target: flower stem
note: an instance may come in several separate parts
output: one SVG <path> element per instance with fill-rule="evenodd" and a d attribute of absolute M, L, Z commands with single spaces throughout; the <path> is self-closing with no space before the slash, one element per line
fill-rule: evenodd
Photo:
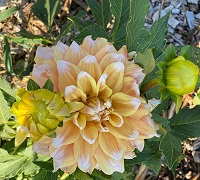
<path fill-rule="evenodd" d="M 159 83 L 157 78 L 155 78 L 146 83 L 141 87 L 141 92 L 144 93 L 150 89 L 155 87 L 160 85 L 159 84 Z"/>

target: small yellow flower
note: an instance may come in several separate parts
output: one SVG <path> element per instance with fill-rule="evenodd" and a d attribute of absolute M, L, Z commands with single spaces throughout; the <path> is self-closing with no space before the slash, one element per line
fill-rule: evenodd
<path fill-rule="evenodd" d="M 18 97 L 18 101 L 13 104 L 12 108 L 13 112 L 17 119 L 20 126 L 18 129 L 15 142 L 17 146 L 21 144 L 29 133 L 33 142 L 35 142 L 40 139 L 43 135 L 48 135 L 52 134 L 57 127 L 60 121 L 61 121 L 66 117 L 64 116 L 69 116 L 69 111 L 67 105 L 65 105 L 63 99 L 57 94 L 45 89 L 40 89 L 33 91 L 27 91 L 23 89 L 19 89 L 18 94 L 17 92 Z"/>

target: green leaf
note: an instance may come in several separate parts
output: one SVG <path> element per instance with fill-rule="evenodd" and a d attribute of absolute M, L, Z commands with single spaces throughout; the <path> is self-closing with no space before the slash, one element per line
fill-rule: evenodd
<path fill-rule="evenodd" d="M 10 178 L 15 176 L 23 167 L 24 163 L 27 161 L 27 157 L 15 156 L 8 155 L 6 156 L 0 156 L 0 177 L 6 178 Z"/>
<path fill-rule="evenodd" d="M 27 90 L 30 91 L 31 90 L 35 90 L 40 89 L 40 87 L 34 80 L 30 79 L 29 80 L 27 86 Z"/>
<path fill-rule="evenodd" d="M 130 20 L 127 25 L 127 31 L 126 42 L 127 48 L 129 52 L 136 50 L 137 50 L 140 43 L 140 40 L 139 40 L 142 34 L 142 30 L 144 25 L 145 19 L 146 16 L 149 8 L 148 0 L 131 0 L 130 3 Z"/>
<path fill-rule="evenodd" d="M 179 162 L 179 161 L 182 156 L 182 147 L 179 140 L 176 137 L 169 133 L 168 133 L 161 139 L 160 144 L 160 149 L 163 153 L 165 157 L 166 162 L 170 170 L 175 166 L 173 165 L 177 163 L 175 162 Z"/>
<path fill-rule="evenodd" d="M 3 21 L 9 17 L 17 11 L 19 10 L 19 7 L 18 6 L 14 6 L 10 8 L 6 10 L 5 10 L 2 12 L 0 12 L 0 22 Z"/>
<path fill-rule="evenodd" d="M 145 146 L 143 151 L 142 152 L 138 152 L 136 153 L 136 157 L 131 160 L 125 160 L 126 164 L 138 164 L 143 163 L 149 168 L 153 170 L 157 173 L 159 172 L 161 165 L 161 152 L 159 150 L 159 146 L 158 142 L 152 141 L 145 141 Z"/>
<path fill-rule="evenodd" d="M 166 62 L 170 62 L 173 58 L 174 60 L 175 54 L 176 56 L 176 51 L 175 47 L 171 44 L 169 45 L 168 45 L 165 51 Z"/>
<path fill-rule="evenodd" d="M 33 4 L 32 7 L 32 11 L 36 17 L 37 16 L 46 26 L 48 26 L 51 31 L 51 29 L 55 16 L 60 12 L 61 8 L 61 6 L 60 1 L 54 0 L 41 0 L 43 1 L 38 1 Z"/>
<path fill-rule="evenodd" d="M 67 35 L 72 32 L 73 24 L 71 21 L 67 21 L 67 23 L 62 27 L 58 36 L 56 39 L 56 41 L 58 41 L 63 37 Z"/>
<path fill-rule="evenodd" d="M 191 47 L 189 45 L 185 45 L 187 46 L 182 47 L 180 53 L 181 57 L 182 56 L 187 60 L 189 60 L 191 52 Z M 200 57 L 199 58 L 200 60 Z"/>
<path fill-rule="evenodd" d="M 53 93 L 54 87 L 54 86 L 51 80 L 49 78 L 45 83 L 45 84 L 42 88 L 42 89 L 46 89 L 52 91 Z"/>
<path fill-rule="evenodd" d="M 98 4 L 96 0 L 87 0 L 87 3 L 92 11 L 93 15 L 94 15 L 95 19 L 103 28 L 104 29 L 106 30 L 107 26 L 107 25 L 109 22 L 111 18 L 111 16 L 110 5 L 109 0 L 103 0 L 99 1 L 102 3 Z"/>
<path fill-rule="evenodd" d="M 2 139 L 9 140 L 15 137 L 16 135 L 16 131 L 11 128 L 11 127 L 6 124 L 5 124 L 1 127 L 4 129 L 0 130 L 0 136 Z"/>
<path fill-rule="evenodd" d="M 142 53 L 138 53 L 138 55 L 134 58 L 134 62 L 139 65 L 143 68 L 145 73 L 148 74 L 155 68 L 155 60 L 151 49 L 147 49 L 143 52 L 145 53 L 140 54 Z"/>
<path fill-rule="evenodd" d="M 110 34 L 115 47 L 118 49 L 119 48 L 126 44 L 126 26 L 128 22 L 129 18 L 130 6 L 130 0 L 117 0 L 119 1 L 114 0 L 110 0 L 111 7 L 111 11 L 115 18 L 114 24 Z"/>
<path fill-rule="evenodd" d="M 156 114 L 153 114 L 152 118 L 155 122 L 160 124 L 168 131 L 170 131 L 169 120 L 168 120 L 163 117 Z"/>
<path fill-rule="evenodd" d="M 52 171 L 54 168 L 53 167 L 53 163 L 48 161 L 33 161 L 33 163 L 42 168 L 46 170 Z"/>
<path fill-rule="evenodd" d="M 188 138 L 196 137 L 200 137 L 200 106 L 196 106 L 195 108 L 191 109 L 185 108 L 179 111 L 179 113 L 173 116 L 170 120 L 171 133 L 177 138 L 181 140 L 182 141 L 186 140 Z"/>
<path fill-rule="evenodd" d="M 75 172 L 70 176 L 70 179 L 74 180 L 72 179 L 81 180 L 92 180 L 94 179 L 90 177 L 89 174 L 86 173 L 82 171 L 77 168 Z"/>
<path fill-rule="evenodd" d="M 147 49 L 156 48 L 158 52 L 159 51 L 162 52 L 163 47 L 164 47 L 166 35 L 167 35 L 167 26 L 170 13 L 169 11 L 165 16 L 154 22 L 150 30 L 149 29 L 150 38 L 149 36 L 148 40 L 142 41 L 140 38 L 139 42 L 138 47 L 135 49 L 140 52 L 144 52 Z"/>
<path fill-rule="evenodd" d="M 93 25 L 94 23 L 91 21 L 87 20 L 83 20 L 78 17 L 71 17 L 68 19 L 72 21 L 70 22 L 73 22 L 75 26 L 77 26 L 79 31 L 82 31 L 83 29 L 88 27 L 89 26 Z"/>
<path fill-rule="evenodd" d="M 83 28 L 83 32 L 82 30 L 79 35 L 74 38 L 75 41 L 81 43 L 86 36 L 91 35 L 92 35 L 93 39 L 95 39 L 99 37 L 101 37 L 105 38 L 109 40 L 109 37 L 106 31 L 100 26 L 96 24 L 94 25 L 92 25 L 84 29 Z"/>
<path fill-rule="evenodd" d="M 9 107 L 5 99 L 4 98 L 2 91 L 0 89 L 0 103 L 1 101 L 0 106 L 0 122 L 5 123 L 8 121 L 11 116 L 10 112 L 9 111 L 10 108 Z"/>
<path fill-rule="evenodd" d="M 10 47 L 7 36 L 4 36 L 4 46 L 3 55 L 4 63 L 6 67 L 6 70 L 9 72 L 7 73 L 13 74 L 12 62 L 12 58 L 11 54 Z"/>
<path fill-rule="evenodd" d="M 11 88 L 10 82 L 9 84 L 3 77 L 0 77 L 0 89 L 4 91 L 10 95 L 10 96 L 15 97 L 15 96 L 17 89 L 15 88 Z"/>
<path fill-rule="evenodd" d="M 57 172 L 54 173 L 50 171 L 46 171 L 45 169 L 40 169 L 40 170 L 33 178 L 33 180 L 57 180 L 58 179 L 58 175 Z"/>
<path fill-rule="evenodd" d="M 189 59 L 190 60 L 193 62 L 200 68 L 200 48 L 191 46 L 191 51 Z"/>

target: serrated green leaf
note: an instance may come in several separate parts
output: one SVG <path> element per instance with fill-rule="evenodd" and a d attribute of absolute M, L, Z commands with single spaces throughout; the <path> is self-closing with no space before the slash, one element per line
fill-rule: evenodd
<path fill-rule="evenodd" d="M 15 176 L 23 167 L 24 163 L 27 161 L 27 157 L 14 156 L 8 155 L 9 156 L 5 156 L 1 157 L 0 155 L 1 162 L 0 165 L 1 169 L 0 167 L 0 177 L 6 178 L 10 178 Z M 2 159 L 4 160 L 2 163 Z"/>
<path fill-rule="evenodd" d="M 110 34 L 112 41 L 117 49 L 121 47 L 126 44 L 126 26 L 129 20 L 130 4 L 130 0 L 117 0 L 119 1 L 114 0 L 110 0 L 111 7 L 111 11 L 115 18 L 114 24 Z"/>
<path fill-rule="evenodd" d="M 186 140 L 187 138 L 196 137 L 200 137 L 200 106 L 196 106 L 195 108 L 191 109 L 185 108 L 179 111 L 179 113 L 173 116 L 170 120 L 171 133 L 177 138 L 181 140 L 182 141 Z"/>
<path fill-rule="evenodd" d="M 9 155 L 7 151 L 4 149 L 0 148 L 0 156 L 5 156 Z"/>
<path fill-rule="evenodd" d="M 163 117 L 156 114 L 153 114 L 152 118 L 155 122 L 160 124 L 168 131 L 170 131 L 169 120 L 168 120 Z"/>
<path fill-rule="evenodd" d="M 67 21 L 67 23 L 62 27 L 58 36 L 56 39 L 56 41 L 58 41 L 63 37 L 69 34 L 69 32 L 70 34 L 73 27 L 73 23 L 71 21 Z"/>
<path fill-rule="evenodd" d="M 91 21 L 87 20 L 83 20 L 77 17 L 71 17 L 68 19 L 72 21 L 70 22 L 73 22 L 75 26 L 77 26 L 79 31 L 82 31 L 83 29 L 88 27 L 89 26 L 93 25 L 94 23 Z"/>
<path fill-rule="evenodd" d="M 0 22 L 8 18 L 9 17 L 17 11 L 19 10 L 19 7 L 18 6 L 14 6 L 10 8 L 6 10 L 5 10 L 2 12 L 0 12 Z"/>
<path fill-rule="evenodd" d="M 155 60 L 151 49 L 147 49 L 143 52 L 145 53 L 140 54 L 142 53 L 138 53 L 138 55 L 134 58 L 134 62 L 139 65 L 143 68 L 145 73 L 148 74 L 155 68 Z"/>
<path fill-rule="evenodd" d="M 46 89 L 53 92 L 54 88 L 54 86 L 51 80 L 49 78 L 45 83 L 45 84 L 42 88 L 42 89 Z"/>
<path fill-rule="evenodd" d="M 182 56 L 187 60 L 189 60 L 191 52 L 191 47 L 189 45 L 185 45 L 187 46 L 182 47 L 180 53 L 181 57 Z"/>
<path fill-rule="evenodd" d="M 156 51 L 162 51 L 163 47 L 165 43 L 165 39 L 167 34 L 167 26 L 170 13 L 169 11 L 165 16 L 154 22 L 150 30 L 149 29 L 150 36 L 148 40 L 149 41 L 143 41 L 139 40 L 139 42 L 138 46 L 136 50 L 140 52 L 144 52 L 146 49 L 150 49 L 155 48 L 158 50 Z"/>
<path fill-rule="evenodd" d="M 176 51 L 175 47 L 171 44 L 169 45 L 168 45 L 164 53 L 165 53 L 166 61 L 166 62 L 170 62 L 173 58 L 174 60 L 175 54 L 176 56 Z"/>
<path fill-rule="evenodd" d="M 190 45 L 191 51 L 189 59 L 190 60 L 194 63 L 200 68 L 200 48 L 191 46 Z"/>
<path fill-rule="evenodd" d="M 163 153 L 164 154 L 167 165 L 170 168 L 168 169 L 172 169 L 175 163 L 180 160 L 180 157 L 182 157 L 182 147 L 179 140 L 176 137 L 169 133 L 168 133 L 161 139 L 160 144 L 160 149 Z"/>
<path fill-rule="evenodd" d="M 0 89 L 0 103 L 1 101 L 0 106 L 0 122 L 5 123 L 8 121 L 11 116 L 10 112 L 9 111 L 10 108 L 9 107 L 5 99 L 4 98 L 2 91 Z"/>
<path fill-rule="evenodd" d="M 159 150 L 159 146 L 158 142 L 152 141 L 145 141 L 145 146 L 143 151 L 142 152 L 138 152 L 136 153 L 136 157 L 131 160 L 125 160 L 126 164 L 138 164 L 143 163 L 149 168 L 153 170 L 157 173 L 159 172 L 161 165 L 161 152 Z"/>
<path fill-rule="evenodd" d="M 29 80 L 27 86 L 27 90 L 30 91 L 31 90 L 35 90 L 40 89 L 40 87 L 34 80 L 30 79 Z"/>
<path fill-rule="evenodd" d="M 83 32 L 82 30 L 79 35 L 74 38 L 75 41 L 81 43 L 86 36 L 91 35 L 92 35 L 93 39 L 95 39 L 99 37 L 101 37 L 105 38 L 109 40 L 109 37 L 106 31 L 100 26 L 96 24 L 94 25 L 92 25 L 84 29 L 83 28 Z"/>
<path fill-rule="evenodd" d="M 127 25 L 127 31 L 126 42 L 127 48 L 129 52 L 136 50 L 137 50 L 140 43 L 140 39 L 145 20 L 145 18 L 147 14 L 149 7 L 148 0 L 131 0 L 130 3 L 130 20 Z"/>
<path fill-rule="evenodd" d="M 41 168 L 45 169 L 46 170 L 52 171 L 54 168 L 53 167 L 53 163 L 52 162 L 44 161 L 34 161 L 32 162 Z"/>
<path fill-rule="evenodd" d="M 111 17 L 110 5 L 109 0 L 101 0 L 99 5 L 96 0 L 87 0 L 87 3 L 92 11 L 93 15 L 94 15 L 95 19 L 103 28 L 104 29 L 108 28 L 107 27 L 108 22 L 110 21 Z"/>
<path fill-rule="evenodd" d="M 4 130 L 0 131 L 0 137 L 3 139 L 9 140 L 15 137 L 16 133 L 11 127 L 6 124 L 4 124 L 3 129 Z"/>
<path fill-rule="evenodd" d="M 4 63 L 6 67 L 6 70 L 9 72 L 7 73 L 13 74 L 12 62 L 12 58 L 10 48 L 10 44 L 9 44 L 7 36 L 4 36 L 4 44 L 3 57 Z"/>
<path fill-rule="evenodd" d="M 54 173 L 50 171 L 46 171 L 45 169 L 40 169 L 40 170 L 33 178 L 33 180 L 57 180 L 58 179 L 58 175 L 57 172 Z"/>
<path fill-rule="evenodd" d="M 161 103 L 157 106 L 155 108 L 152 112 L 154 114 L 158 115 L 162 115 L 164 111 L 166 111 L 168 109 L 168 105 L 170 98 L 169 97 L 161 101 Z M 152 99 L 154 96 L 151 97 L 151 98 Z M 157 91 L 158 93 L 158 90 Z"/>
<path fill-rule="evenodd" d="M 11 85 L 6 81 L 7 80 L 2 77 L 0 77 L 0 89 L 4 91 L 10 95 L 10 96 L 15 97 L 15 94 L 17 90 L 17 88 L 11 88 Z"/>
<path fill-rule="evenodd" d="M 70 179 L 74 180 L 72 179 L 81 180 L 85 179 L 89 180 L 93 180 L 94 179 L 90 177 L 90 175 L 82 171 L 77 168 L 75 172 L 71 175 L 70 174 Z M 96 179 L 98 180 L 98 178 Z"/>
<path fill-rule="evenodd" d="M 55 17 L 60 11 L 61 10 L 61 6 L 60 1 L 52 0 L 41 0 L 43 1 L 38 1 L 33 4 L 31 9 L 35 16 L 37 16 L 45 25 L 49 27 L 50 31 Z"/>

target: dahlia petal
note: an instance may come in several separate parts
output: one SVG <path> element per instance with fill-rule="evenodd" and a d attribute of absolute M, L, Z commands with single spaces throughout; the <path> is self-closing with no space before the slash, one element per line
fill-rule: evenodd
<path fill-rule="evenodd" d="M 94 55 L 105 46 L 111 44 L 106 40 L 108 39 L 102 38 L 97 38 L 94 42 L 92 47 L 91 48 L 91 52 L 89 52 L 93 55 Z"/>
<path fill-rule="evenodd" d="M 93 156 L 95 151 L 97 147 L 97 145 L 96 143 L 92 144 L 90 144 L 81 137 L 79 137 L 79 138 L 74 144 L 74 156 L 78 163 L 78 167 L 83 171 L 86 172 L 90 172 L 93 167 Z"/>
<path fill-rule="evenodd" d="M 53 55 L 54 47 L 46 47 L 38 46 L 37 49 L 34 61 L 37 63 L 35 64 L 42 64 L 44 60 L 45 61 L 48 60 L 53 60 Z"/>
<path fill-rule="evenodd" d="M 61 167 L 61 170 L 69 174 L 71 174 L 75 171 L 77 167 L 77 163 L 75 163 L 75 164 L 71 166 Z"/>
<path fill-rule="evenodd" d="M 123 125 L 120 127 L 115 127 L 113 126 L 108 122 L 105 123 L 106 127 L 108 128 L 110 133 L 117 137 L 117 138 L 126 139 L 132 140 L 138 137 L 139 133 L 134 127 L 131 122 L 127 119 L 125 119 Z"/>
<path fill-rule="evenodd" d="M 89 121 L 83 130 L 81 130 L 81 135 L 85 141 L 86 141 L 90 144 L 93 144 L 96 140 L 98 136 L 98 130 L 94 123 L 90 122 Z"/>
<path fill-rule="evenodd" d="M 109 65 L 115 62 L 124 62 L 128 60 L 123 56 L 125 55 L 121 54 L 113 53 L 109 53 L 105 55 L 102 59 L 99 64 L 102 70 L 104 71 L 108 65 Z"/>
<path fill-rule="evenodd" d="M 154 122 L 153 121 L 149 116 L 145 116 L 139 120 L 137 119 L 132 119 L 130 120 L 135 128 L 139 133 L 139 137 L 143 139 L 152 138 L 154 136 L 158 136 L 158 134 L 157 134 L 155 129 L 154 128 L 154 124 L 150 124 Z"/>
<path fill-rule="evenodd" d="M 122 46 L 118 51 L 118 53 L 122 53 L 124 56 L 125 57 L 129 60 L 130 59 L 133 57 L 129 57 L 128 52 L 126 46 L 126 45 Z"/>
<path fill-rule="evenodd" d="M 117 138 L 111 134 L 109 133 L 101 132 L 99 135 L 99 143 L 102 150 L 108 155 L 117 160 L 120 160 L 122 158 L 123 154 L 123 144 L 122 140 L 121 140 Z"/>
<path fill-rule="evenodd" d="M 121 62 L 115 62 L 106 67 L 105 72 L 104 70 L 104 74 L 107 74 L 106 84 L 113 90 L 113 93 L 119 92 L 121 89 L 123 84 L 124 70 L 124 64 Z"/>
<path fill-rule="evenodd" d="M 104 153 L 102 149 L 99 146 L 96 151 L 94 156 L 97 161 L 98 165 L 99 165 L 99 169 L 103 171 L 106 174 L 110 175 L 114 172 L 117 171 L 123 173 L 124 171 L 124 161 L 123 157 L 121 160 L 116 160 Z"/>
<path fill-rule="evenodd" d="M 143 70 L 141 67 L 133 62 L 129 61 L 129 63 L 128 61 L 125 69 L 125 73 L 124 76 L 127 77 L 131 77 L 135 78 L 138 84 L 140 84 L 143 80 L 145 76 L 145 73 L 142 72 Z"/>
<path fill-rule="evenodd" d="M 105 55 L 109 53 L 116 53 L 116 50 L 113 45 L 107 45 L 105 46 L 95 54 L 95 56 L 97 60 L 98 63 L 100 63 Z"/>
<path fill-rule="evenodd" d="M 83 43 L 79 46 L 89 54 L 91 54 L 91 49 L 94 43 L 94 40 L 90 37 L 92 36 L 88 36 L 84 38 Z"/>
<path fill-rule="evenodd" d="M 134 140 L 133 141 L 133 142 L 136 146 L 139 151 L 141 152 L 143 150 L 144 146 L 144 139 L 136 139 Z"/>
<path fill-rule="evenodd" d="M 89 55 L 85 57 L 79 62 L 78 66 L 81 71 L 84 71 L 91 75 L 96 81 L 99 79 L 102 73 L 102 71 L 95 57 L 96 56 L 94 56 Z"/>
<path fill-rule="evenodd" d="M 105 99 L 111 96 L 112 94 L 112 89 L 109 88 L 106 84 L 107 74 L 102 74 L 100 78 L 97 83 L 97 93 L 99 98 Z"/>
<path fill-rule="evenodd" d="M 77 87 L 81 89 L 84 93 L 88 95 L 95 96 L 97 95 L 96 88 L 96 83 L 93 77 L 89 74 L 86 72 L 82 71 L 78 74 L 77 81 Z"/>
<path fill-rule="evenodd" d="M 49 155 L 49 147 L 51 143 L 52 140 L 53 139 L 47 136 L 43 136 L 42 138 L 35 143 L 33 145 L 33 149 L 36 153 L 45 155 Z"/>
<path fill-rule="evenodd" d="M 58 73 L 59 85 L 59 89 L 62 93 L 63 91 L 64 93 L 66 86 L 72 85 L 76 85 L 76 80 L 77 76 L 80 71 L 78 67 L 71 63 L 63 60 L 58 60 L 57 63 Z"/>
<path fill-rule="evenodd" d="M 73 117 L 73 121 L 75 125 L 81 129 L 81 130 L 85 128 L 86 124 L 86 119 L 85 115 L 84 115 L 81 113 L 76 113 Z"/>
<path fill-rule="evenodd" d="M 16 147 L 23 143 L 26 138 L 28 134 L 28 133 L 23 131 L 22 127 L 20 126 L 17 130 L 15 140 L 15 145 Z"/>
<path fill-rule="evenodd" d="M 84 103 L 86 101 L 86 97 L 87 98 L 85 93 L 80 89 L 73 85 L 69 85 L 71 86 L 67 86 L 65 89 L 65 100 L 66 102 L 81 101 L 81 99 Z"/>
<path fill-rule="evenodd" d="M 141 100 L 137 98 L 127 95 L 121 92 L 113 94 L 111 98 L 112 102 L 112 107 L 113 107 L 115 112 L 116 112 L 122 116 L 129 116 L 135 113 L 141 103 Z"/>
<path fill-rule="evenodd" d="M 70 111 L 71 112 L 75 112 L 83 108 L 84 106 L 85 105 L 81 102 L 70 102 L 72 103 L 68 103 L 68 107 Z"/>
<path fill-rule="evenodd" d="M 69 108 L 65 105 L 56 113 L 56 117 L 63 116 L 70 116 Z"/>
<path fill-rule="evenodd" d="M 122 126 L 124 121 L 123 120 L 122 115 L 121 117 L 118 113 L 112 112 L 110 112 L 109 116 L 109 120 L 110 124 L 111 124 L 115 127 L 121 127 Z"/>
<path fill-rule="evenodd" d="M 42 136 L 42 135 L 38 130 L 36 124 L 33 122 L 31 122 L 30 125 L 30 134 L 31 134 L 35 137 L 32 137 L 32 141 L 35 142 L 41 138 Z"/>
<path fill-rule="evenodd" d="M 69 48 L 69 47 L 61 42 L 58 42 L 55 47 L 54 50 L 54 54 L 53 52 L 55 62 L 56 61 L 65 59 L 64 58 L 64 56 Z"/>
<path fill-rule="evenodd" d="M 139 86 L 134 78 L 130 77 L 124 77 L 123 85 L 121 90 L 120 91 L 128 95 L 135 97 L 139 97 L 140 93 L 139 88 Z"/>
<path fill-rule="evenodd" d="M 63 123 L 63 127 L 57 129 L 56 132 L 56 137 L 52 139 L 52 146 L 55 148 L 60 147 L 60 146 L 69 144 L 73 143 L 77 140 L 80 135 L 79 128 L 70 121 L 68 121 Z"/>
<path fill-rule="evenodd" d="M 67 51 L 64 57 L 64 61 L 65 60 L 76 65 L 80 62 L 80 60 L 84 58 L 84 57 L 88 55 L 88 53 L 80 47 L 77 43 L 73 41 L 71 45 Z"/>

